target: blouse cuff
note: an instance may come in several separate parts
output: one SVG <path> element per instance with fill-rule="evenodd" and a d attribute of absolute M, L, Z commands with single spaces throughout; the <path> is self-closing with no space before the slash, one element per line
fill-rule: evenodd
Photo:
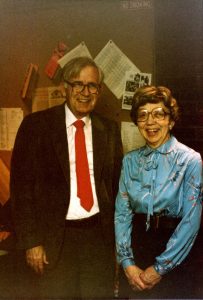
<path fill-rule="evenodd" d="M 121 262 L 123 268 L 125 268 L 132 265 L 135 265 L 135 263 L 133 259 L 126 259 Z"/>
<path fill-rule="evenodd" d="M 158 262 L 155 262 L 153 266 L 157 273 L 161 275 L 161 276 L 166 274 L 167 273 L 169 272 L 166 270 L 161 266 L 160 265 Z"/>

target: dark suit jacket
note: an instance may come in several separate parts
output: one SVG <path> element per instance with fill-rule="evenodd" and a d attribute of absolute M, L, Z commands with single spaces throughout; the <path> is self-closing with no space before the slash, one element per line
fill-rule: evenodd
<path fill-rule="evenodd" d="M 6 250 L 10 251 L 15 249 L 15 236 L 13 230 L 13 226 L 12 222 L 11 213 L 10 199 L 8 199 L 6 203 L 3 206 L 0 202 L 0 231 L 5 231 L 10 232 L 10 236 L 0 242 L 0 250 Z"/>
<path fill-rule="evenodd" d="M 68 209 L 70 197 L 70 179 L 69 160 L 67 136 L 65 122 L 65 109 L 63 104 L 44 111 L 34 113 L 24 118 L 17 135 L 11 162 L 11 199 L 14 223 L 19 248 L 28 249 L 38 245 L 43 245 L 47 252 L 49 260 L 53 262 L 52 258 L 57 258 L 63 241 L 65 226 L 65 217 Z M 92 112 L 93 156 L 95 182 L 105 242 L 113 245 L 114 239 L 114 227 L 113 223 L 114 205 L 116 195 L 118 187 L 122 156 L 122 148 L 120 134 L 117 124 Z"/>

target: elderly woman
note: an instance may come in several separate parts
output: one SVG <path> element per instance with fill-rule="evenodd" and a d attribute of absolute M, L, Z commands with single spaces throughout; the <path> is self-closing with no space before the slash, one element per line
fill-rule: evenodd
<path fill-rule="evenodd" d="M 167 274 L 174 269 L 187 257 L 194 243 L 200 226 L 202 206 L 202 162 L 200 154 L 180 142 L 170 133 L 178 117 L 178 106 L 169 89 L 165 87 L 145 86 L 136 91 L 133 100 L 131 115 L 132 120 L 138 127 L 140 132 L 146 141 L 146 146 L 130 152 L 124 157 L 119 189 L 116 201 L 115 220 L 115 227 L 117 254 L 119 262 L 122 266 L 129 284 L 133 291 L 132 298 L 169 298 L 176 293 L 176 287 L 180 282 L 173 283 L 173 275 L 171 279 Z M 183 275 L 179 280 L 185 280 Z M 169 281 L 163 281 L 169 277 Z M 181 289 L 187 288 L 181 285 Z"/>

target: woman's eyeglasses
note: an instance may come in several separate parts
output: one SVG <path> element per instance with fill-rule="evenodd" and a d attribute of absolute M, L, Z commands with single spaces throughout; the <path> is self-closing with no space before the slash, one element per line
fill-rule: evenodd
<path fill-rule="evenodd" d="M 144 109 L 140 110 L 139 112 L 138 110 L 137 117 L 137 121 L 140 122 L 144 122 L 148 120 L 150 113 L 151 115 L 154 120 L 164 120 L 166 115 L 170 115 L 170 113 L 165 112 L 163 108 L 159 107 L 161 108 L 155 108 L 150 112 L 148 110 Z"/>
<path fill-rule="evenodd" d="M 74 82 L 64 81 L 71 86 L 73 91 L 76 93 L 82 93 L 85 89 L 87 87 L 89 93 L 92 94 L 98 94 L 101 87 L 99 84 L 93 83 L 83 84 L 83 82 L 79 81 L 72 81 Z"/>

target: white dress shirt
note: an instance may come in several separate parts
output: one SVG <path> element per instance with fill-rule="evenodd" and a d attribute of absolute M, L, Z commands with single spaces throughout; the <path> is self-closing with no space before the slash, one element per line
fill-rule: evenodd
<path fill-rule="evenodd" d="M 71 220 L 78 219 L 87 218 L 99 212 L 98 202 L 96 194 L 95 182 L 94 178 L 93 155 L 92 135 L 92 131 L 91 120 L 89 116 L 82 118 L 85 124 L 84 129 L 86 144 L 87 155 L 89 168 L 91 185 L 93 194 L 94 202 L 93 206 L 89 212 L 84 209 L 80 204 L 80 200 L 77 196 L 77 180 L 76 175 L 75 152 L 75 136 L 76 128 L 73 124 L 77 119 L 66 105 L 65 106 L 66 125 L 68 144 L 69 155 L 70 171 L 70 202 L 67 214 L 66 219 Z"/>

